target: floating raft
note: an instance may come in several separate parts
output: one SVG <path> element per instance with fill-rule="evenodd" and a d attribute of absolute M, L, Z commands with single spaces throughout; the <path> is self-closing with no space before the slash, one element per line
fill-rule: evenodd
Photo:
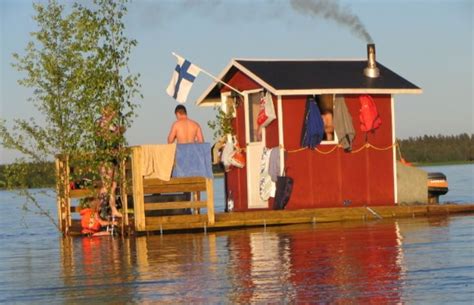
<path fill-rule="evenodd" d="M 207 215 L 186 215 L 167 217 L 161 217 L 152 221 L 146 221 L 146 231 L 190 230 L 195 229 L 211 230 L 214 229 L 229 229 L 242 227 L 279 225 L 309 223 L 319 223 L 349 221 L 359 221 L 372 220 L 384 218 L 400 218 L 468 213 L 474 213 L 474 204 L 465 205 L 449 204 L 443 205 L 392 206 L 384 206 L 375 208 L 359 207 L 335 208 L 303 209 L 301 210 L 255 211 L 224 213 L 216 213 L 214 226 L 207 224 Z"/>
<path fill-rule="evenodd" d="M 350 221 L 362 221 L 393 218 L 401 218 L 464 213 L 474 213 L 474 204 L 410 205 L 393 206 L 324 208 L 289 210 L 260 210 L 240 212 L 220 213 L 214 213 L 213 180 L 203 177 L 192 177 L 172 178 L 168 181 L 162 181 L 158 179 L 145 179 L 142 174 L 141 163 L 141 147 L 132 147 L 131 159 L 121 163 L 120 170 L 123 177 L 131 177 L 131 185 L 124 179 L 120 181 L 120 193 L 123 204 L 123 216 L 121 230 L 122 234 L 174 231 L 200 231 L 233 229 L 237 228 L 309 223 L 320 223 Z M 58 157 L 56 164 L 59 179 L 57 187 L 59 194 L 57 199 L 60 230 L 66 235 L 78 235 L 81 230 L 80 221 L 71 215 L 78 212 L 78 207 L 72 205 L 72 199 L 80 198 L 94 194 L 93 190 L 70 190 L 70 167 L 68 158 Z M 171 198 L 176 193 L 188 194 L 187 197 L 176 200 Z M 165 210 L 171 211 L 171 215 L 163 216 Z M 206 200 L 200 193 L 206 192 Z M 162 196 L 156 199 L 156 195 Z M 133 200 L 129 203 L 129 198 Z"/>
<path fill-rule="evenodd" d="M 179 215 L 155 217 L 150 217 L 145 219 L 145 226 L 143 230 L 136 230 L 132 227 L 128 229 L 137 233 L 154 232 L 160 233 L 170 231 L 205 231 L 232 229 L 247 227 L 267 226 L 312 223 L 321 223 L 355 221 L 369 221 L 385 219 L 407 218 L 437 216 L 443 215 L 448 216 L 454 214 L 469 214 L 474 212 L 474 204 L 458 205 L 460 204 L 446 204 L 442 205 L 425 205 L 403 206 L 384 206 L 371 208 L 363 207 L 325 208 L 313 209 L 291 210 L 266 210 L 245 212 L 215 213 L 215 221 L 213 225 L 209 224 L 207 215 Z M 70 234 L 80 233 L 80 226 L 79 221 L 73 221 Z"/>

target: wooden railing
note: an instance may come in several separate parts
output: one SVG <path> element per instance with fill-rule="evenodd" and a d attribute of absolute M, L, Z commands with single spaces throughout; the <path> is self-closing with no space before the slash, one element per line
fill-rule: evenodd
<path fill-rule="evenodd" d="M 132 176 L 135 231 L 147 231 L 147 218 L 153 223 L 152 217 L 144 215 L 146 211 L 163 210 L 188 209 L 193 209 L 197 215 L 202 207 L 207 209 L 207 225 L 214 225 L 215 221 L 213 191 L 213 180 L 205 177 L 192 177 L 172 178 L 168 181 L 164 181 L 156 178 L 148 179 L 143 177 L 142 164 L 142 151 L 140 146 L 132 147 Z M 153 202 L 145 204 L 144 195 L 177 193 L 179 192 L 189 192 L 193 194 L 190 201 Z M 201 192 L 205 191 L 207 196 L 207 200 L 201 200 Z"/>
<path fill-rule="evenodd" d="M 71 170 L 70 157 L 66 155 L 56 155 L 56 187 L 57 199 L 58 221 L 60 231 L 67 235 L 70 233 L 72 225 L 73 225 L 72 214 L 79 212 L 78 206 L 74 206 L 71 199 L 78 199 L 86 197 L 93 197 L 98 195 L 99 191 L 99 185 L 95 187 L 88 187 L 81 189 L 71 189 L 70 185 L 71 179 Z M 124 228 L 129 226 L 127 193 L 127 185 L 125 177 L 126 163 L 124 159 L 119 165 L 118 169 L 121 171 L 119 182 L 118 189 L 122 202 L 122 209 L 124 213 L 122 224 L 122 233 Z M 94 184 L 100 184 L 99 181 Z"/>
<path fill-rule="evenodd" d="M 133 220 L 136 231 L 144 231 L 157 229 L 151 224 L 162 221 L 155 215 L 145 216 L 153 211 L 192 209 L 195 215 L 200 213 L 202 208 L 207 210 L 206 225 L 214 225 L 215 221 L 213 191 L 213 180 L 205 177 L 195 177 L 173 178 L 169 181 L 165 181 L 158 179 L 144 179 L 142 172 L 142 154 L 140 146 L 132 147 L 131 159 L 122 161 L 119 167 L 120 172 L 119 191 L 121 196 L 123 217 L 122 226 L 122 232 L 129 227 L 129 218 L 128 195 L 133 195 Z M 69 234 L 73 223 L 71 214 L 79 212 L 78 207 L 72 205 L 72 199 L 98 195 L 98 188 L 70 189 L 70 158 L 66 156 L 56 156 L 57 181 L 57 197 L 58 217 L 60 229 L 64 234 Z M 145 195 L 169 194 L 172 193 L 192 193 L 189 201 L 152 202 L 145 204 Z M 179 222 L 181 218 L 189 222 L 189 217 L 183 217 L 174 217 L 174 221 Z M 202 200 L 201 192 L 206 192 L 206 200 Z M 131 177 L 132 186 L 128 185 L 127 180 Z M 147 218 L 150 225 L 147 229 Z M 174 216 L 165 216 L 169 218 Z"/>

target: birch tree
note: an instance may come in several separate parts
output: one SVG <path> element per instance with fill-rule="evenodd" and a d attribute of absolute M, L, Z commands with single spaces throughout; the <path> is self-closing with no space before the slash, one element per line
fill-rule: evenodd
<path fill-rule="evenodd" d="M 37 202 L 32 194 L 26 187 L 25 178 L 32 173 L 28 172 L 28 164 L 35 163 L 36 175 L 41 175 L 38 169 L 50 170 L 52 166 L 46 166 L 58 155 L 72 155 L 95 151 L 97 156 L 104 152 L 97 151 L 95 144 L 97 137 L 97 126 L 96 121 L 103 106 L 112 104 L 120 113 L 121 124 L 125 127 L 130 127 L 136 105 L 135 101 L 141 97 L 138 79 L 140 75 L 130 73 L 128 67 L 129 57 L 136 41 L 126 37 L 124 33 L 125 25 L 123 19 L 127 11 L 127 0 L 95 0 L 87 6 L 78 1 L 66 7 L 54 0 L 50 0 L 47 4 L 33 4 L 38 31 L 31 33 L 31 40 L 27 45 L 23 54 L 13 54 L 14 61 L 12 65 L 25 76 L 17 82 L 33 91 L 32 95 L 29 99 L 37 112 L 34 118 L 18 118 L 10 122 L 0 119 L 0 144 L 5 148 L 19 152 L 21 156 L 8 166 L 3 184 L 8 188 L 14 188 L 27 198 L 23 208 L 35 207 L 37 212 L 48 216 L 54 222 L 53 217 Z M 123 134 L 119 139 L 122 146 L 127 145 Z"/>

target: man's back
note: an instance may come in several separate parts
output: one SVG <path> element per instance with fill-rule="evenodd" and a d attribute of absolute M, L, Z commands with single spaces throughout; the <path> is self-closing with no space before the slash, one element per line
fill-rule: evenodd
<path fill-rule="evenodd" d="M 180 119 L 175 122 L 172 127 L 170 133 L 168 137 L 168 143 L 172 143 L 176 139 L 179 144 L 199 142 L 203 142 L 203 138 L 201 129 L 198 123 L 197 123 L 192 120 L 186 118 L 184 119 Z"/>

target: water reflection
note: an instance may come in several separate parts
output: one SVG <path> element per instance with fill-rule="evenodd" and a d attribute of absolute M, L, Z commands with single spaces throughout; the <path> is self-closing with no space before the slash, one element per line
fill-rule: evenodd
<path fill-rule="evenodd" d="M 83 300 L 83 301 L 103 303 L 120 303 L 124 301 L 133 299 L 134 289 L 132 284 L 136 278 L 134 271 L 136 263 L 131 254 L 133 247 L 133 239 L 116 239 L 108 237 L 94 238 L 74 238 L 68 237 L 61 239 L 61 249 L 62 275 L 65 287 L 70 288 L 63 291 L 63 298 L 66 303 L 74 303 Z"/>
<path fill-rule="evenodd" d="M 247 234 L 231 234 L 227 236 L 228 241 L 229 257 L 228 272 L 230 277 L 230 281 L 235 289 L 229 292 L 228 299 L 235 303 L 256 303 L 270 300 L 275 301 L 279 300 L 285 303 L 293 299 L 294 292 L 290 280 L 292 271 L 290 259 L 290 241 L 288 236 L 279 234 L 277 231 L 262 231 L 261 229 L 257 231 L 248 231 Z"/>
<path fill-rule="evenodd" d="M 287 303 L 384 303 L 396 303 L 401 301 L 401 275 L 403 262 L 400 230 L 396 222 L 368 224 L 340 224 L 292 226 L 220 232 L 205 234 L 178 234 L 159 236 L 143 236 L 130 239 L 96 238 L 62 239 L 61 246 L 64 285 L 76 288 L 68 291 L 64 301 L 91 300 L 99 302 L 147 301 L 220 303 L 224 302 L 249 304 L 266 302 Z"/>
<path fill-rule="evenodd" d="M 311 303 L 315 302 L 330 303 L 340 302 L 371 303 L 397 303 L 400 299 L 400 268 L 398 256 L 400 252 L 396 224 L 392 222 L 371 227 L 361 227 L 346 225 L 319 226 L 311 230 L 306 226 L 296 226 L 274 229 L 269 232 L 254 232 L 238 238 L 229 237 L 231 244 L 230 249 L 235 251 L 230 265 L 234 268 L 234 286 L 243 288 L 231 300 L 240 303 L 257 303 L 270 300 L 278 300 L 282 302 Z"/>

